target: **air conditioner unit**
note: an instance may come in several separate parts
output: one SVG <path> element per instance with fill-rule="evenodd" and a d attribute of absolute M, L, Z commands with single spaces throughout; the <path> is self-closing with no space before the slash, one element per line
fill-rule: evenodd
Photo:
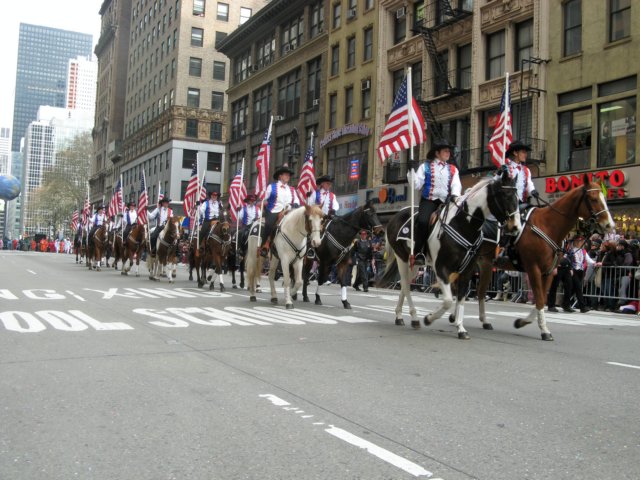
<path fill-rule="evenodd" d="M 406 7 L 403 7 L 396 10 L 396 18 L 401 19 L 399 18 L 404 18 L 406 15 Z"/>
<path fill-rule="evenodd" d="M 290 52 L 291 50 L 291 45 L 289 44 L 285 44 L 284 47 L 284 52 L 285 54 Z"/>
<path fill-rule="evenodd" d="M 280 115 L 276 115 L 275 117 L 274 115 L 274 121 L 280 121 L 284 120 L 284 116 Z"/>
<path fill-rule="evenodd" d="M 322 34 L 324 32 L 324 28 L 323 27 L 319 27 L 317 31 L 318 34 Z"/>
<path fill-rule="evenodd" d="M 355 8 L 351 8 L 353 9 L 348 10 L 347 15 L 347 19 L 351 19 L 355 18 L 357 14 L 357 9 Z"/>
<path fill-rule="evenodd" d="M 255 64 L 252 66 L 252 70 L 255 72 L 256 72 L 260 69 L 260 65 L 259 64 Z"/>
<path fill-rule="evenodd" d="M 371 80 L 369 79 L 365 80 L 363 80 L 361 84 L 361 90 L 363 91 L 370 90 L 371 86 Z"/>
<path fill-rule="evenodd" d="M 319 106 L 320 102 L 320 100 L 318 99 L 313 99 L 313 103 L 312 101 L 313 106 Z"/>

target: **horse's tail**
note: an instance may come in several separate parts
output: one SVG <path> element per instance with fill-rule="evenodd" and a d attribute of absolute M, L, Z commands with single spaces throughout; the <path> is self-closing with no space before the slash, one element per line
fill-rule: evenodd
<path fill-rule="evenodd" d="M 376 287 L 381 288 L 385 288 L 396 281 L 398 276 L 399 271 L 396 256 L 390 243 L 387 235 L 385 233 L 385 247 L 386 267 L 383 275 L 378 279 L 376 283 Z"/>

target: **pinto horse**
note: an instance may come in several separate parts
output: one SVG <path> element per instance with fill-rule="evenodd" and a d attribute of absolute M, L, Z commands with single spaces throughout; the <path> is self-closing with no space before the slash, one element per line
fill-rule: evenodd
<path fill-rule="evenodd" d="M 91 238 L 89 238 L 87 254 L 88 268 L 98 270 L 96 271 L 101 271 L 101 264 L 102 258 L 107 246 L 107 233 L 105 225 L 100 225 Z"/>
<path fill-rule="evenodd" d="M 493 214 L 499 222 L 506 223 L 505 229 L 510 232 L 517 231 L 521 228 L 515 182 L 504 168 L 494 179 L 489 178 L 481 180 L 464 195 L 458 199 L 445 204 L 443 209 L 434 214 L 435 218 L 427 243 L 427 259 L 433 268 L 442 290 L 443 296 L 441 307 L 431 314 L 424 316 L 424 325 L 429 325 L 444 314 L 453 304 L 451 284 L 472 265 L 482 241 L 482 226 L 486 218 Z M 377 283 L 382 287 L 394 281 L 399 270 L 401 282 L 401 288 L 395 312 L 396 316 L 395 325 L 404 325 L 402 314 L 402 307 L 405 296 L 408 301 L 413 328 L 419 328 L 420 324 L 411 296 L 409 283 L 413 275 L 409 263 L 410 249 L 407 241 L 397 237 L 400 232 L 404 233 L 410 217 L 410 210 L 406 208 L 399 212 L 392 218 L 387 227 L 387 241 L 386 245 L 388 257 L 385 273 Z M 468 339 L 469 336 L 463 325 L 465 292 L 458 288 L 457 297 L 455 323 L 459 339 Z"/>
<path fill-rule="evenodd" d="M 276 229 L 274 239 L 271 245 L 271 251 L 269 267 L 269 279 L 271 287 L 271 303 L 278 304 L 275 288 L 275 276 L 278 265 L 282 262 L 283 266 L 285 305 L 287 309 L 294 309 L 291 288 L 292 282 L 290 270 L 292 269 L 295 280 L 293 288 L 293 295 L 302 285 L 302 260 L 306 251 L 308 239 L 313 248 L 317 248 L 321 242 L 320 235 L 323 216 L 322 210 L 316 206 L 304 206 L 292 210 L 285 215 Z M 257 301 L 256 294 L 256 287 L 261 274 L 262 266 L 262 257 L 253 253 L 258 251 L 259 237 L 253 234 L 253 227 L 249 238 L 247 252 L 245 259 L 245 268 L 247 275 L 247 282 L 251 302 Z"/>
<path fill-rule="evenodd" d="M 164 227 L 158 236 L 155 255 L 149 253 L 147 261 L 147 265 L 149 270 L 149 280 L 159 281 L 161 273 L 165 271 L 165 267 L 169 264 L 169 270 L 165 272 L 170 284 L 172 283 L 177 269 L 177 255 L 176 253 L 178 241 L 180 237 L 180 221 L 178 217 L 173 216 L 168 218 Z"/>
<path fill-rule="evenodd" d="M 135 224 L 132 228 L 124 242 L 124 250 L 122 260 L 122 265 L 123 263 L 121 274 L 127 276 L 133 265 L 134 259 L 136 263 L 136 277 L 139 276 L 139 265 L 142 254 L 147 245 L 146 234 L 146 226 L 141 224 Z M 127 260 L 129 264 L 127 267 Z"/>
<path fill-rule="evenodd" d="M 223 276 L 223 267 L 231 247 L 230 224 L 225 214 L 222 219 L 211 228 L 207 237 L 201 246 L 203 252 L 201 259 L 200 271 L 198 273 L 198 285 L 200 286 L 200 278 L 210 280 L 209 289 L 214 289 L 216 279 L 219 278 L 220 290 L 221 292 L 225 291 Z M 207 275 L 207 268 L 214 269 L 213 273 Z"/>
<path fill-rule="evenodd" d="M 321 244 L 315 251 L 315 257 L 318 261 L 317 287 L 315 294 L 315 305 L 322 305 L 320 294 L 320 288 L 327 280 L 332 266 L 337 265 L 337 278 L 341 286 L 341 299 L 345 309 L 350 309 L 351 307 L 347 299 L 347 293 L 348 279 L 345 274 L 347 273 L 353 241 L 361 230 L 372 230 L 376 234 L 381 232 L 383 228 L 371 201 L 343 216 L 336 216 L 327 222 L 321 240 Z M 306 255 L 303 270 L 303 301 L 309 302 L 307 290 L 313 260 Z"/>
<path fill-rule="evenodd" d="M 531 323 L 536 317 L 543 341 L 552 341 L 553 337 L 546 324 L 544 310 L 547 294 L 553 277 L 552 273 L 561 254 L 562 241 L 576 224 L 579 217 L 588 220 L 592 228 L 597 228 L 604 233 L 612 232 L 615 226 L 600 186 L 596 183 L 592 182 L 585 176 L 582 187 L 575 188 L 556 201 L 544 207 L 532 209 L 528 215 L 523 227 L 521 235 L 516 239 L 514 248 L 518 258 L 519 269 L 506 257 L 500 257 L 497 262 L 498 267 L 507 270 L 519 270 L 527 273 L 536 304 L 527 317 L 515 319 L 514 328 L 521 328 Z M 493 330 L 491 323 L 487 322 L 485 310 L 485 296 L 491 277 L 496 250 L 494 244 L 485 249 L 487 254 L 478 256 L 478 263 L 480 274 L 477 290 L 479 302 L 479 317 L 484 329 Z"/>

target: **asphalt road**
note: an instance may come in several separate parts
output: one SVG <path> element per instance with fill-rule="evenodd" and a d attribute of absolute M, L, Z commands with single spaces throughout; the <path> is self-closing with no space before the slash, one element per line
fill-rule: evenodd
<path fill-rule="evenodd" d="M 343 310 L 336 287 L 325 287 L 324 307 L 299 302 L 291 312 L 270 303 L 268 293 L 260 293 L 258 303 L 250 303 L 245 291 L 228 288 L 224 294 L 196 288 L 180 267 L 176 284 L 152 282 L 146 277 L 124 277 L 111 269 L 93 273 L 74 263 L 71 256 L 1 251 L 0 264 L 0 479 L 385 479 L 438 478 L 443 480 L 494 479 L 640 479 L 640 322 L 636 316 L 596 313 L 547 315 L 555 342 L 541 342 L 536 324 L 515 331 L 512 320 L 531 306 L 489 302 L 488 311 L 495 331 L 481 330 L 473 301 L 466 308 L 469 341 L 459 340 L 445 318 L 417 331 L 393 325 L 396 291 L 349 292 L 353 310 Z M 415 294 L 421 315 L 440 302 L 431 295 Z"/>

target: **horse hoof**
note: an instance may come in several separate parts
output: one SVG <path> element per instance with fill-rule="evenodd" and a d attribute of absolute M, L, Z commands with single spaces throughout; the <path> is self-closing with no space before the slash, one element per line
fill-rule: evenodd
<path fill-rule="evenodd" d="M 433 320 L 430 319 L 429 315 L 425 315 L 423 319 L 424 324 L 427 325 L 427 326 L 432 324 Z"/>
<path fill-rule="evenodd" d="M 121 275 L 127 275 L 127 273 L 123 271 L 121 271 Z"/>
<path fill-rule="evenodd" d="M 411 327 L 415 329 L 417 329 L 421 328 L 420 322 L 417 320 L 412 320 L 411 323 Z"/>
<path fill-rule="evenodd" d="M 225 286 L 221 284 L 220 287 L 220 292 L 224 292 L 225 290 Z"/>
<path fill-rule="evenodd" d="M 450 314 L 449 317 L 449 321 L 451 324 L 455 323 L 455 316 L 454 314 Z"/>
<path fill-rule="evenodd" d="M 351 307 L 350 303 L 346 300 L 342 300 L 343 306 L 346 309 L 351 309 Z"/>
<path fill-rule="evenodd" d="M 233 284 L 235 285 L 232 285 L 233 290 L 234 289 L 237 289 L 238 288 L 237 285 Z"/>
<path fill-rule="evenodd" d="M 244 283 L 241 283 L 240 285 L 240 289 L 244 289 Z"/>
<path fill-rule="evenodd" d="M 308 303 L 310 302 L 310 300 L 308 296 L 303 296 L 303 302 Z"/>
<path fill-rule="evenodd" d="M 287 310 L 291 310 L 294 309 L 294 305 L 292 304 L 286 304 L 286 308 Z"/>
<path fill-rule="evenodd" d="M 493 328 L 492 324 L 488 323 L 483 323 L 483 329 L 488 330 L 493 330 Z"/>
<path fill-rule="evenodd" d="M 256 296 L 250 296 L 249 299 L 250 302 L 257 302 L 257 300 Z"/>
<path fill-rule="evenodd" d="M 211 284 L 210 283 L 209 288 L 210 291 L 214 290 L 214 286 L 215 285 Z"/>
<path fill-rule="evenodd" d="M 322 305 L 322 302 L 320 298 L 316 298 L 315 302 L 313 303 L 316 305 Z"/>
<path fill-rule="evenodd" d="M 458 339 L 465 340 L 469 340 L 470 338 L 468 332 L 458 332 Z"/>
<path fill-rule="evenodd" d="M 193 276 L 191 275 L 189 275 L 189 281 L 193 281 Z"/>
<path fill-rule="evenodd" d="M 295 294 L 291 296 L 292 300 L 297 301 L 297 294 Z"/>
<path fill-rule="evenodd" d="M 137 272 L 135 276 L 138 277 L 139 277 L 139 275 Z"/>
<path fill-rule="evenodd" d="M 544 341 L 554 341 L 554 340 L 553 336 L 549 333 L 541 333 L 541 339 Z"/>
<path fill-rule="evenodd" d="M 207 277 L 207 281 L 211 281 L 212 277 L 211 275 Z"/>
<path fill-rule="evenodd" d="M 101 268 L 99 267 L 95 270 L 100 271 L 101 271 Z"/>
<path fill-rule="evenodd" d="M 271 298 L 271 303 L 277 305 L 278 303 L 278 299 L 276 298 Z"/>
<path fill-rule="evenodd" d="M 403 319 L 401 318 L 396 318 L 395 321 L 395 325 L 400 326 L 404 326 L 405 324 Z"/>
<path fill-rule="evenodd" d="M 523 327 L 527 325 L 529 323 L 527 322 L 526 322 L 522 319 L 518 318 L 520 319 L 516 319 L 514 323 L 514 328 L 518 329 Z"/>

